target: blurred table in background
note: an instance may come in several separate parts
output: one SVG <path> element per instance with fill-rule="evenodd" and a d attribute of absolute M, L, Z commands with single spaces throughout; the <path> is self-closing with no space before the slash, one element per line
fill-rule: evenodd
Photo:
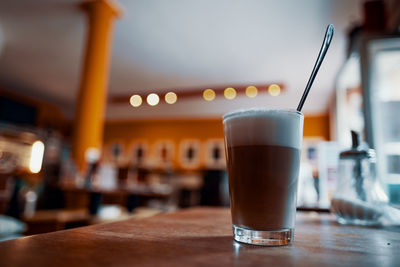
<path fill-rule="evenodd" d="M 82 188 L 71 186 L 63 186 L 62 189 L 64 196 L 65 208 L 70 209 L 74 209 L 87 208 L 94 204 L 93 201 L 99 201 L 103 203 L 112 204 L 117 204 L 123 206 L 130 206 L 129 199 L 130 197 L 134 196 L 141 200 L 156 199 L 167 201 L 173 192 L 168 190 L 163 190 L 153 186 L 148 186 L 144 185 L 142 186 L 137 186 L 133 188 L 129 188 L 104 190 L 92 188 Z M 101 197 L 101 200 L 97 199 L 93 199 L 97 197 Z M 136 208 L 135 206 L 129 208 L 133 209 Z M 136 203 L 132 204 L 135 205 Z"/>
<path fill-rule="evenodd" d="M 27 231 L 23 234 L 30 235 L 37 234 L 55 231 L 62 230 L 66 229 L 68 227 L 70 228 L 80 226 L 85 226 L 90 224 L 91 217 L 87 210 L 83 209 L 78 209 L 76 210 L 41 210 L 37 211 L 31 216 L 25 216 L 21 218 L 23 222 L 27 225 Z"/>

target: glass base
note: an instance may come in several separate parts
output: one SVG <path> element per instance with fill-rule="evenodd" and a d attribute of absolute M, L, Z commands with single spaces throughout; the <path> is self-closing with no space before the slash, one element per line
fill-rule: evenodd
<path fill-rule="evenodd" d="M 294 234 L 294 229 L 284 229 L 273 231 L 264 231 L 252 230 L 244 228 L 239 227 L 233 224 L 233 230 L 234 238 L 236 241 L 248 244 L 264 246 L 281 246 L 288 245 L 293 240 Z"/>

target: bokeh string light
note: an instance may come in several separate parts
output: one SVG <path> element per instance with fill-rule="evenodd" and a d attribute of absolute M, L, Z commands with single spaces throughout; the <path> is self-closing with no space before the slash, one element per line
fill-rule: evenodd
<path fill-rule="evenodd" d="M 179 94 L 182 98 L 188 97 L 192 97 L 196 96 L 201 95 L 205 101 L 211 102 L 219 95 L 223 94 L 224 98 L 228 100 L 232 100 L 236 98 L 240 94 L 245 94 L 249 98 L 253 98 L 258 97 L 259 93 L 266 92 L 271 96 L 275 97 L 280 95 L 282 91 L 281 85 L 273 83 L 275 84 L 260 85 L 257 87 L 253 85 L 250 85 L 246 87 L 240 87 L 240 86 L 236 89 L 232 87 L 228 87 L 224 89 L 220 87 L 216 89 L 209 88 L 202 91 L 184 91 Z M 146 96 L 146 102 L 151 106 L 155 106 L 160 103 L 160 99 L 159 95 L 155 93 L 152 93 Z M 175 104 L 178 99 L 178 94 L 171 91 L 164 94 L 165 103 L 170 104 Z M 130 105 L 134 107 L 138 107 L 142 105 L 143 101 L 142 96 L 137 94 L 130 96 L 129 101 Z"/>
<path fill-rule="evenodd" d="M 177 94 L 173 92 L 168 92 L 165 96 L 165 102 L 169 104 L 173 104 L 177 102 Z"/>
<path fill-rule="evenodd" d="M 158 104 L 160 99 L 159 100 L 159 96 L 157 94 L 153 93 L 152 93 L 148 95 L 146 99 L 147 103 L 151 106 L 154 106 Z"/>

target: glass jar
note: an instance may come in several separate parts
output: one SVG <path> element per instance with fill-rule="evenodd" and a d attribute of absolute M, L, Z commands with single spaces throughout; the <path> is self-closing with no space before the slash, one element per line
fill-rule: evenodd
<path fill-rule="evenodd" d="M 353 145 L 351 149 L 340 153 L 338 177 L 338 183 L 331 202 L 331 211 L 336 215 L 338 223 L 345 224 L 372 225 L 379 224 L 384 212 L 383 208 L 386 204 L 388 200 L 386 195 L 376 178 L 375 169 L 375 151 L 371 149 L 363 149 L 359 144 L 359 138 L 357 133 L 352 132 Z"/>

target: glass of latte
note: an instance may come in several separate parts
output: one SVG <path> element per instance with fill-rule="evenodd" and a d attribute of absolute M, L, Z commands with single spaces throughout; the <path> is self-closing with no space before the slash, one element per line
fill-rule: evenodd
<path fill-rule="evenodd" d="M 294 110 L 266 109 L 248 109 L 228 113 L 223 116 L 224 131 L 229 181 L 230 200 L 234 239 L 240 242 L 256 245 L 275 246 L 288 244 L 293 241 L 296 209 L 297 188 L 300 160 L 304 116 L 301 112 Z"/>

